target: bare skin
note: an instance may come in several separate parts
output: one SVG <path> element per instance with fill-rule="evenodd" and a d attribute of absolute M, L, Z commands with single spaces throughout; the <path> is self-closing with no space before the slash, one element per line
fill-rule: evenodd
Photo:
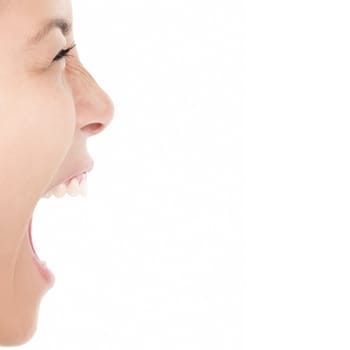
<path fill-rule="evenodd" d="M 0 346 L 16 346 L 28 342 L 35 333 L 40 303 L 42 298 L 49 288 L 33 263 L 27 232 L 28 223 L 38 202 L 50 187 L 62 176 L 69 175 L 77 162 L 90 158 L 86 148 L 87 138 L 100 132 L 113 120 L 114 107 L 110 98 L 81 64 L 76 47 L 68 54 L 73 56 L 53 62 L 58 53 L 74 44 L 73 31 L 65 36 L 58 27 L 54 29 L 36 45 L 28 46 L 26 41 L 40 29 L 44 20 L 53 17 L 62 17 L 73 23 L 71 0 L 10 0 L 3 6 L 0 0 L 0 40 L 1 44 L 0 63 L 0 152 L 1 167 L 0 180 Z"/>

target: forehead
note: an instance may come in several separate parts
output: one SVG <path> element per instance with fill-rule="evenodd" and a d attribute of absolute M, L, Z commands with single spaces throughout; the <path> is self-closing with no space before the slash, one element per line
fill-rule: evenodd
<path fill-rule="evenodd" d="M 0 4 L 4 1 L 2 8 L 0 5 L 0 41 L 3 46 L 7 44 L 18 49 L 25 46 L 30 38 L 34 36 L 44 25 L 50 18 L 64 18 L 68 21 L 72 22 L 73 18 L 71 0 L 4 0 L 0 0 Z"/>

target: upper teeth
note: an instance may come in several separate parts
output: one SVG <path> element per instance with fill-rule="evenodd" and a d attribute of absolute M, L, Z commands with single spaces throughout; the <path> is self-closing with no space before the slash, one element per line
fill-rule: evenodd
<path fill-rule="evenodd" d="M 49 198 L 53 195 L 58 198 L 59 198 L 63 197 L 66 193 L 71 196 L 74 197 L 80 194 L 83 196 L 87 196 L 87 188 L 86 173 L 84 173 L 81 181 L 79 182 L 77 178 L 73 178 L 68 184 L 64 184 L 64 183 L 58 185 L 54 188 L 46 193 L 44 196 L 45 198 Z"/>

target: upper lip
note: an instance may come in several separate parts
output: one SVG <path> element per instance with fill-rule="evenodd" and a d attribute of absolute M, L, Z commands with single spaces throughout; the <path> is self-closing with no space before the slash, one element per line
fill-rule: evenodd
<path fill-rule="evenodd" d="M 45 194 L 50 191 L 58 185 L 64 183 L 65 183 L 78 176 L 84 173 L 90 172 L 93 168 L 94 164 L 94 162 L 90 157 L 89 159 L 79 162 L 72 172 L 68 176 L 64 176 L 60 178 L 51 186 L 46 190 Z"/>

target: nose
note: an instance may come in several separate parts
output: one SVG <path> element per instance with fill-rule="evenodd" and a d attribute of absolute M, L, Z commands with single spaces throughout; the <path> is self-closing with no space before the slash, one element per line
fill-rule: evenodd
<path fill-rule="evenodd" d="M 89 136 L 95 135 L 101 132 L 110 124 L 113 119 L 115 110 L 113 102 L 109 95 L 99 86 L 91 74 L 81 65 L 79 71 L 79 77 L 75 79 L 74 90 L 75 90 L 74 94 L 76 107 L 76 115 L 78 127 Z"/>

